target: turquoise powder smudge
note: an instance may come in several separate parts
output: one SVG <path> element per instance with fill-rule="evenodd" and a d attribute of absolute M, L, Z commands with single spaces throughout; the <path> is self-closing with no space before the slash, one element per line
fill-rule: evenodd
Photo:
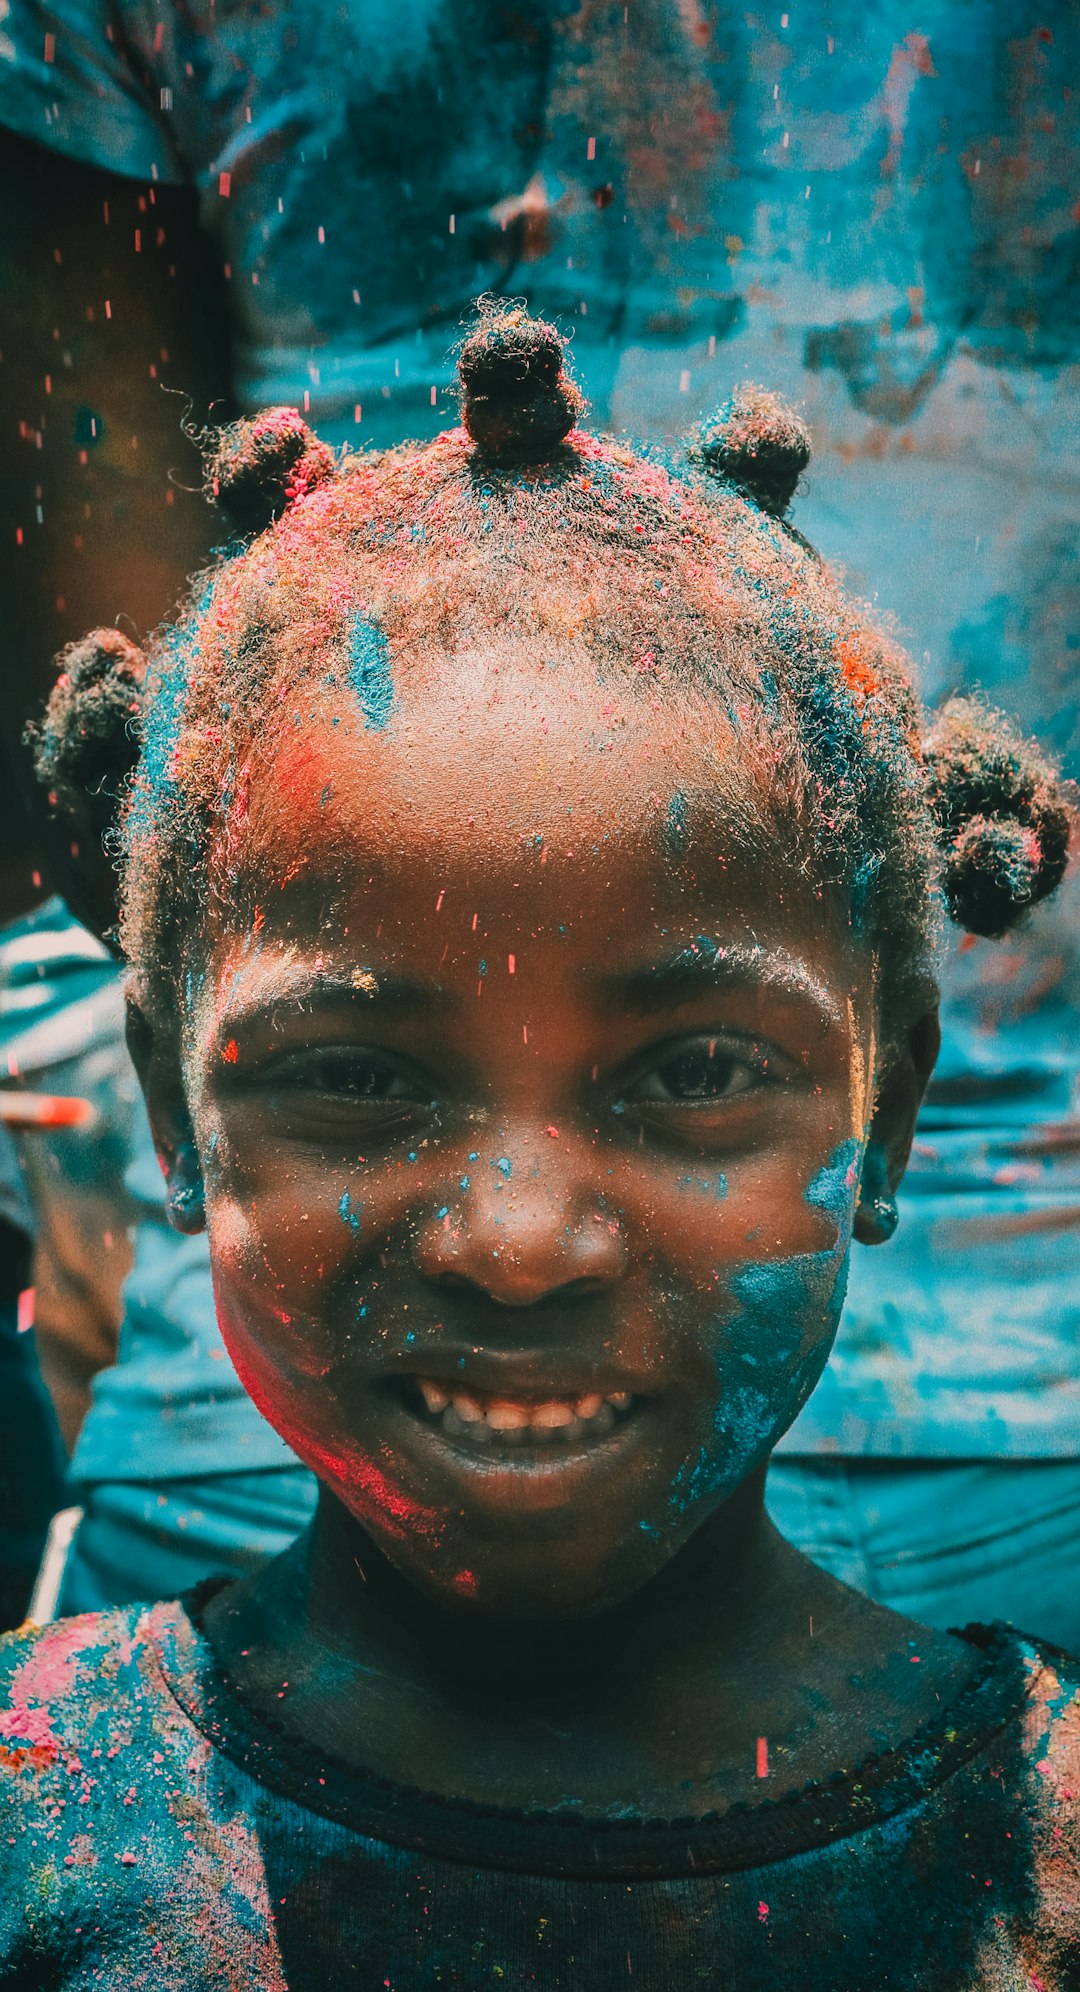
<path fill-rule="evenodd" d="M 686 796 L 677 789 L 671 796 L 667 807 L 664 838 L 665 848 L 670 857 L 681 857 L 686 850 L 689 842 L 689 829 Z"/>
<path fill-rule="evenodd" d="M 351 1228 L 354 1233 L 358 1233 L 361 1225 L 360 1210 L 359 1206 L 353 1207 L 350 1194 L 347 1190 L 342 1193 L 338 1207 L 338 1213 L 341 1220 Z"/>
<path fill-rule="evenodd" d="M 742 1265 L 730 1283 L 735 1312 L 717 1315 L 714 1324 L 716 1362 L 723 1375 L 721 1395 L 715 1411 L 711 1441 L 680 1467 L 672 1482 L 668 1506 L 674 1521 L 682 1518 L 702 1500 L 732 1491 L 777 1442 L 820 1377 L 838 1326 L 846 1290 L 850 1253 L 850 1224 L 862 1145 L 853 1137 L 840 1144 L 806 1190 L 806 1203 L 827 1213 L 836 1223 L 836 1236 L 832 1247 L 775 1261 L 753 1262 Z M 800 1348 L 805 1351 L 790 1368 Z"/>
<path fill-rule="evenodd" d="M 380 730 L 387 725 L 394 708 L 393 685 L 386 637 L 376 624 L 358 615 L 353 618 L 349 639 L 349 682 L 358 699 L 368 729 Z"/>

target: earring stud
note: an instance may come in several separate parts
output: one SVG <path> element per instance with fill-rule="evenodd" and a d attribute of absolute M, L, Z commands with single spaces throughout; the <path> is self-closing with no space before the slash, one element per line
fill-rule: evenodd
<path fill-rule="evenodd" d="M 896 1230 L 899 1222 L 899 1213 L 895 1198 L 890 1195 L 876 1197 L 869 1206 L 870 1214 L 883 1242 L 892 1237 Z"/>

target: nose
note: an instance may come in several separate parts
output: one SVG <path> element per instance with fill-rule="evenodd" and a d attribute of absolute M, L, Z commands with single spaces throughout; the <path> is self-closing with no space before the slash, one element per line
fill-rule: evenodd
<path fill-rule="evenodd" d="M 624 1227 L 605 1209 L 573 1142 L 547 1156 L 540 1137 L 514 1144 L 514 1149 L 470 1164 L 440 1214 L 426 1219 L 416 1237 L 415 1256 L 422 1277 L 444 1288 L 477 1291 L 501 1306 L 523 1308 L 553 1299 L 579 1299 L 613 1286 L 627 1267 Z M 591 1143 L 586 1151 L 596 1165 Z"/>

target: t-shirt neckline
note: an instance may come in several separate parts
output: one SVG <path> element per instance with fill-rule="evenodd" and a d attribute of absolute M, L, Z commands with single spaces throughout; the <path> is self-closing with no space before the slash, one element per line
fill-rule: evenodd
<path fill-rule="evenodd" d="M 609 1819 L 498 1807 L 399 1784 L 316 1751 L 281 1722 L 251 1708 L 218 1662 L 202 1629 L 201 1610 L 222 1580 L 212 1580 L 183 1595 L 177 1602 L 193 1633 L 195 1665 L 172 1665 L 157 1629 L 151 1630 L 155 1660 L 168 1693 L 212 1748 L 276 1795 L 368 1839 L 470 1866 L 576 1878 L 651 1880 L 738 1872 L 796 1856 L 859 1833 L 913 1808 L 977 1754 L 1025 1703 L 1032 1683 L 1021 1636 L 1005 1625 L 968 1625 L 956 1634 L 980 1652 L 979 1664 L 957 1695 L 895 1747 L 785 1793 L 682 1819 Z"/>

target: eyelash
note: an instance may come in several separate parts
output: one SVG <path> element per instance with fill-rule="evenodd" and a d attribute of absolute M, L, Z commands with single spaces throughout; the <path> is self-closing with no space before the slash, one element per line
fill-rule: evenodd
<path fill-rule="evenodd" d="M 726 1102 L 742 1098 L 769 1083 L 770 1050 L 759 1044 L 712 1035 L 678 1042 L 654 1049 L 637 1082 L 637 1104 L 670 1113 L 681 1111 L 699 1114 L 721 1108 Z M 665 1097 L 655 1093 L 651 1100 L 643 1089 L 650 1081 L 661 1081 L 679 1067 L 694 1069 L 695 1063 L 707 1078 L 710 1065 L 717 1080 L 740 1073 L 746 1076 L 748 1084 L 721 1085 L 714 1091 L 688 1095 L 681 1100 L 675 1093 Z M 633 1103 L 635 1089 L 632 1085 L 625 1090 L 620 1103 L 623 1108 Z"/>
<path fill-rule="evenodd" d="M 644 1125 L 652 1121 L 669 1128 L 690 1115 L 700 1128 L 707 1116 L 720 1114 L 772 1083 L 770 1060 L 776 1061 L 772 1047 L 741 1039 L 702 1034 L 693 1039 L 680 1039 L 653 1047 L 637 1061 L 609 1110 Z M 366 1111 L 389 1131 L 391 1126 L 437 1110 L 437 1090 L 418 1069 L 380 1053 L 345 1045 L 278 1054 L 263 1071 L 252 1074 L 258 1088 L 293 1096 L 294 1106 L 301 1095 L 318 1101 L 321 1114 L 338 1121 Z M 706 1081 L 711 1075 L 722 1082 L 716 1091 L 690 1092 L 680 1098 L 673 1085 L 680 1067 Z M 342 1085 L 346 1077 L 368 1082 L 360 1085 Z M 646 1089 L 651 1084 L 659 1089 L 650 1094 Z"/>

